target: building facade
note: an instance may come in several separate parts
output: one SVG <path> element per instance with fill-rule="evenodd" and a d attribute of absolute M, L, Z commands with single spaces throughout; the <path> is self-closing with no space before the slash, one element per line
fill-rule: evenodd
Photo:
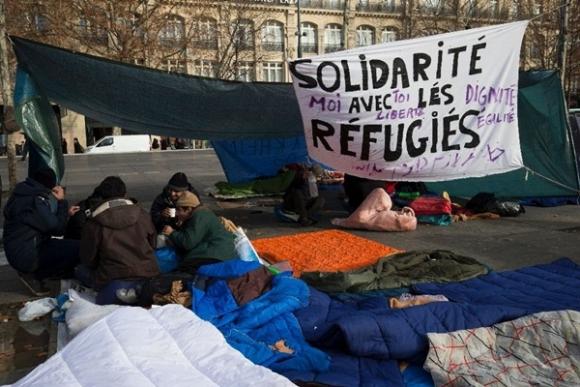
<path fill-rule="evenodd" d="M 559 11 L 560 0 L 249 0 L 228 1 L 196 0 L 126 0 L 119 2 L 105 0 L 90 2 L 83 0 L 49 1 L 6 0 L 21 5 L 14 7 L 14 27 L 19 23 L 21 30 L 16 33 L 59 46 L 166 71 L 216 78 L 244 81 L 289 82 L 288 60 L 352 48 L 524 19 L 533 19 L 526 33 L 521 56 L 521 69 L 556 68 L 558 64 Z M 100 128 L 99 124 L 68 111 L 63 121 L 63 135 L 71 145 L 74 137 L 88 143 L 116 128 Z M 567 12 L 572 15 L 571 30 L 577 32 L 571 39 L 578 44 L 579 5 L 573 1 Z M 580 71 L 577 67 L 567 72 L 569 93 L 578 95 Z M 569 44 L 569 60 L 574 66 L 578 61 L 577 45 Z"/>

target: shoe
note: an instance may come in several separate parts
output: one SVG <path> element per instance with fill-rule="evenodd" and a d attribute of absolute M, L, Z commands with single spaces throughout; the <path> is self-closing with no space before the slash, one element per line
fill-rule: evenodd
<path fill-rule="evenodd" d="M 29 273 L 18 273 L 19 278 L 22 283 L 29 289 L 32 294 L 36 296 L 43 297 L 50 295 L 50 289 L 47 288 L 42 281 L 35 278 L 33 274 Z"/>

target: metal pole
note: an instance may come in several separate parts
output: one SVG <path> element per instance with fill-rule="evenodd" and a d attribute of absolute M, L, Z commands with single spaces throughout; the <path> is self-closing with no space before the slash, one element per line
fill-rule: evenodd
<path fill-rule="evenodd" d="M 302 36 L 301 27 L 300 6 L 300 0 L 296 0 L 297 12 L 297 34 L 298 38 L 297 47 L 297 54 L 298 58 L 302 58 L 302 47 L 301 40 Z"/>
<path fill-rule="evenodd" d="M 568 0 L 561 0 L 560 17 L 560 27 L 558 45 L 558 66 L 561 73 L 561 77 L 562 87 L 565 93 L 566 82 L 565 84 L 567 66 L 567 47 L 568 21 L 569 19 L 567 10 L 570 4 L 566 4 Z"/>

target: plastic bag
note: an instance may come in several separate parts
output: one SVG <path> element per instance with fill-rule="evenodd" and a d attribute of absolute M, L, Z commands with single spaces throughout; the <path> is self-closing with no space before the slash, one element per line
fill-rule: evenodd
<path fill-rule="evenodd" d="M 73 337 L 89 326 L 121 307 L 118 305 L 96 305 L 78 296 L 74 291 L 70 290 L 69 293 L 71 303 L 66 312 L 65 319 L 69 334 Z"/>
<path fill-rule="evenodd" d="M 251 262 L 256 261 L 264 265 L 264 262 L 258 255 L 256 251 L 250 241 L 241 227 L 238 227 L 234 233 L 235 239 L 234 238 L 235 249 L 237 254 L 239 258 L 243 261 Z"/>
<path fill-rule="evenodd" d="M 174 249 L 170 247 L 164 247 L 159 249 L 156 249 L 155 253 L 160 271 L 162 273 L 167 273 L 172 271 L 176 269 L 178 265 L 178 258 L 176 253 Z"/>
<path fill-rule="evenodd" d="M 56 307 L 57 303 L 56 299 L 48 297 L 28 302 L 20 309 L 18 313 L 18 317 L 20 321 L 31 321 L 35 319 L 43 316 L 49 313 Z"/>

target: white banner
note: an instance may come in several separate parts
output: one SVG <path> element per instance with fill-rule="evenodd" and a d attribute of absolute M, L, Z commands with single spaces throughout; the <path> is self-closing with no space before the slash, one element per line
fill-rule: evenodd
<path fill-rule="evenodd" d="M 519 168 L 523 165 L 519 141 L 517 111 L 518 73 L 520 48 L 527 21 L 518 22 L 360 48 L 309 58 L 302 58 L 290 63 L 294 87 L 300 107 L 309 154 L 312 158 L 337 170 L 358 176 L 381 180 L 418 181 L 439 181 L 501 173 Z"/>

